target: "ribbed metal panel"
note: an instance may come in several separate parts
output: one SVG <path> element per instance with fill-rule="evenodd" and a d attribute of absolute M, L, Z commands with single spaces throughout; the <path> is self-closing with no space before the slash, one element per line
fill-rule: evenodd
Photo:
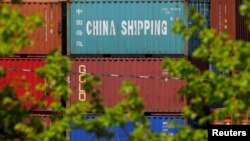
<path fill-rule="evenodd" d="M 167 0 L 161 1 L 124 1 L 126 0 L 118 1 L 90 1 L 86 0 L 73 1 L 69 5 L 69 13 L 68 22 L 70 25 L 68 29 L 69 34 L 68 38 L 70 42 L 69 46 L 68 53 L 72 55 L 85 54 L 184 54 L 184 42 L 180 35 L 174 34 L 172 31 L 173 23 L 176 18 L 185 19 L 185 4 L 183 0 L 179 0 L 171 1 Z"/>
<path fill-rule="evenodd" d="M 205 26 L 209 27 L 210 25 L 210 4 L 209 0 L 189 0 L 189 8 L 194 7 L 196 11 L 203 15 L 205 19 Z M 191 54 L 192 54 L 193 51 L 200 45 L 200 41 L 198 37 L 198 35 L 193 35 L 190 39 L 188 43 L 188 53 Z M 190 21 L 187 23 L 190 25 L 192 25 L 192 22 Z"/>
<path fill-rule="evenodd" d="M 91 99 L 91 94 L 83 94 L 84 86 L 84 82 L 80 81 L 82 76 L 87 73 L 91 73 L 92 74 L 100 77 L 102 81 L 102 85 L 98 88 L 101 90 L 101 96 L 103 99 L 104 105 L 108 107 L 113 106 L 124 98 L 119 92 L 123 80 L 130 80 L 134 82 L 139 88 L 139 96 L 144 100 L 145 106 L 145 112 L 182 112 L 182 108 L 185 104 L 185 98 L 177 94 L 181 87 L 185 85 L 185 81 L 176 79 L 167 79 L 165 72 L 162 68 L 162 58 L 73 58 L 72 61 L 73 62 L 72 67 L 73 72 L 70 77 L 70 85 L 72 90 L 72 94 L 70 99 L 70 103 L 81 102 L 87 101 Z"/>
<path fill-rule="evenodd" d="M 24 96 L 25 92 L 29 92 L 32 98 L 36 100 L 39 100 L 46 101 L 49 105 L 52 101 L 52 96 L 48 96 L 45 92 L 42 92 L 36 89 L 36 85 L 39 84 L 45 83 L 45 81 L 37 75 L 35 74 L 35 70 L 40 67 L 42 67 L 45 63 L 44 59 L 40 58 L 0 58 L 0 67 L 2 67 L 6 69 L 6 76 L 0 78 L 0 89 L 7 85 L 8 84 L 13 84 L 15 93 L 16 93 L 18 97 Z M 32 103 L 30 102 L 25 102 L 24 105 L 25 107 L 29 107 L 29 109 L 32 105 Z M 50 109 L 46 109 L 46 110 L 48 110 Z M 44 110 L 45 110 L 45 109 L 41 109 Z"/>
<path fill-rule="evenodd" d="M 31 46 L 26 47 L 19 52 L 18 54 L 39 55 L 45 55 L 56 49 L 61 50 L 62 48 L 62 2 L 58 0 L 26 0 L 19 4 L 10 4 L 8 1 L 0 2 L 0 5 L 8 5 L 13 9 L 18 10 L 22 15 L 27 16 L 35 14 L 37 14 L 41 17 L 44 22 L 43 26 L 36 29 L 30 36 L 34 44 Z"/>
<path fill-rule="evenodd" d="M 176 134 L 179 130 L 179 128 L 174 126 L 169 126 L 171 125 L 170 122 L 174 122 L 181 126 L 184 125 L 185 125 L 185 120 L 183 117 L 179 116 L 171 116 L 165 115 L 163 116 L 147 116 L 147 120 L 148 119 L 150 123 L 150 127 L 153 132 L 160 133 Z M 114 138 L 110 140 L 119 141 L 127 141 L 129 137 L 129 135 L 133 132 L 134 128 L 133 124 L 131 122 L 127 122 L 124 127 L 117 126 L 117 127 L 110 129 L 106 129 L 115 133 Z M 73 128 L 70 133 L 70 140 L 73 141 L 83 141 L 81 140 L 88 141 L 92 141 L 97 140 L 96 136 L 87 132 L 83 129 L 77 128 Z M 93 116 L 89 116 L 84 119 L 90 120 L 96 117 Z M 104 138 L 97 139 L 101 141 L 108 141 L 108 140 Z"/>

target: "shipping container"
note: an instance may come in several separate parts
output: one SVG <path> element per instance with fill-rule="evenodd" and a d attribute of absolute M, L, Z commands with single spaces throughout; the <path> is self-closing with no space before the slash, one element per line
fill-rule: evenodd
<path fill-rule="evenodd" d="M 220 120 L 217 120 L 219 119 L 213 121 L 212 124 L 213 125 L 250 125 L 250 116 L 249 112 L 244 112 L 246 113 L 241 113 L 238 119 L 233 120 L 233 119 L 231 115 L 227 115 L 224 119 Z M 213 112 L 221 108 L 215 108 L 217 109 L 212 109 L 211 112 Z"/>
<path fill-rule="evenodd" d="M 161 58 L 72 58 L 72 62 L 73 64 L 72 68 L 73 72 L 70 77 L 70 85 L 72 90 L 72 94 L 70 99 L 69 104 L 77 102 L 83 102 L 90 99 L 92 97 L 84 92 L 84 80 L 81 78 L 87 73 L 98 76 L 102 79 L 102 84 L 100 85 L 101 95 L 104 101 L 104 105 L 109 107 L 114 105 L 121 100 L 122 100 L 123 96 L 119 94 L 119 89 L 121 86 L 123 80 L 130 80 L 139 86 L 139 95 L 145 102 L 145 112 L 181 112 L 184 105 L 185 101 L 184 97 L 178 95 L 178 92 L 181 87 L 185 85 L 185 81 L 177 79 L 167 79 L 166 72 L 161 67 L 163 62 Z"/>
<path fill-rule="evenodd" d="M 49 113 L 43 112 L 41 113 L 37 112 L 35 113 L 31 113 L 27 119 L 28 121 L 30 117 L 31 118 L 37 118 L 41 120 L 45 129 L 49 128 L 52 124 L 52 116 L 55 116 L 53 115 L 52 114 L 48 112 Z"/>
<path fill-rule="evenodd" d="M 215 66 L 211 64 L 209 64 L 209 69 L 218 74 L 223 75 L 229 77 L 230 75 L 230 73 L 225 71 L 221 71 Z"/>
<path fill-rule="evenodd" d="M 193 7 L 198 12 L 204 16 L 205 22 L 206 23 L 204 23 L 206 27 L 209 27 L 210 25 L 210 0 L 190 0 L 188 1 L 189 3 L 189 9 Z M 191 54 L 192 54 L 193 51 L 200 45 L 200 41 L 198 37 L 198 35 L 194 34 L 194 36 L 193 34 L 189 40 L 188 45 L 188 53 Z M 188 23 L 189 27 L 190 26 L 193 24 L 191 20 L 189 20 Z"/>
<path fill-rule="evenodd" d="M 149 120 L 151 130 L 156 133 L 163 133 L 174 134 L 178 133 L 180 127 L 185 125 L 185 119 L 181 116 L 174 116 L 165 115 L 161 116 L 149 116 L 145 117 Z M 127 122 L 124 127 L 118 126 L 117 127 L 108 129 L 108 130 L 113 132 L 114 133 L 114 137 L 110 140 L 119 141 L 127 141 L 129 137 L 129 136 L 134 130 L 134 126 L 131 122 Z M 89 141 L 98 140 L 94 133 L 89 133 L 85 130 L 80 128 L 73 128 L 69 134 L 70 138 L 71 141 L 80 141 L 84 140 L 85 141 Z M 88 116 L 84 118 L 86 119 L 84 120 L 90 120 L 96 117 L 94 116 Z M 99 141 L 106 141 L 109 139 L 101 138 L 100 137 Z M 173 122 L 177 123 L 176 126 L 173 126 Z"/>
<path fill-rule="evenodd" d="M 206 61 L 205 61 L 198 59 L 193 58 L 189 56 L 188 58 L 188 62 L 189 61 L 201 71 L 204 71 L 209 69 L 209 63 Z"/>
<path fill-rule="evenodd" d="M 35 98 L 35 100 L 41 100 L 45 101 L 49 104 L 50 104 L 52 100 L 52 96 L 47 96 L 47 93 L 39 91 L 36 89 L 36 85 L 46 83 L 43 79 L 36 75 L 34 71 L 38 68 L 44 65 L 45 63 L 44 59 L 40 58 L 0 58 L 0 67 L 2 67 L 6 69 L 6 76 L 0 78 L 0 88 L 2 88 L 11 82 L 14 87 L 14 90 L 16 94 L 20 97 L 25 95 L 25 92 L 29 92 L 31 94 L 32 98 Z M 30 108 L 32 106 L 32 102 L 25 102 L 25 106 Z"/>
<path fill-rule="evenodd" d="M 168 0 L 157 1 L 151 0 L 122 0 L 118 1 L 112 0 L 97 1 L 93 0 L 71 0 L 68 6 L 68 22 L 69 26 L 68 31 L 68 38 L 69 42 L 68 49 L 68 54 L 72 55 L 91 54 L 172 54 L 183 55 L 186 45 L 181 36 L 172 32 L 173 24 L 176 18 L 178 18 L 186 21 L 186 11 L 187 3 L 183 0 L 176 0 L 172 1 Z"/>
<path fill-rule="evenodd" d="M 242 4 L 242 0 L 211 0 L 211 11 L 210 9 L 211 15 L 211 28 L 213 28 L 219 33 L 225 32 L 229 33 L 230 37 L 234 39 L 240 39 L 249 41 L 250 37 L 250 33 L 246 25 L 246 17 L 240 15 L 239 8 L 240 4 Z"/>
<path fill-rule="evenodd" d="M 21 50 L 19 54 L 35 55 L 39 54 L 40 55 L 44 55 L 50 53 L 52 50 L 57 49 L 62 50 L 62 1 L 64 0 L 22 0 L 24 1 L 20 4 L 10 4 L 10 2 L 9 1 L 5 1 L 0 3 L 2 5 L 10 5 L 13 9 L 17 10 L 22 14 L 25 16 L 36 14 L 40 15 L 43 20 L 44 20 L 44 24 L 43 26 L 36 29 L 35 32 L 30 35 L 30 36 L 34 43 L 32 46 L 25 47 L 25 48 Z"/>

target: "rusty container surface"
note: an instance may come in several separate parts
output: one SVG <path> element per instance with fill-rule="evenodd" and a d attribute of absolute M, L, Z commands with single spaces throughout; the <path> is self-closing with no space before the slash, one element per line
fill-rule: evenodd
<path fill-rule="evenodd" d="M 210 4 L 211 4 L 210 14 L 211 20 L 211 28 L 214 28 L 219 34 L 223 32 L 225 32 L 229 33 L 230 37 L 233 39 L 235 39 L 250 40 L 250 33 L 246 25 L 246 17 L 240 15 L 239 8 L 242 3 L 242 0 L 211 0 Z"/>
<path fill-rule="evenodd" d="M 178 91 L 181 87 L 185 85 L 185 81 L 176 79 L 165 79 L 166 72 L 162 70 L 162 60 L 159 58 L 72 58 L 73 64 L 72 69 L 74 73 L 71 74 L 70 81 L 70 85 L 72 90 L 72 94 L 68 105 L 77 102 L 82 102 L 90 100 L 91 98 L 90 94 L 86 94 L 83 88 L 84 84 L 84 80 L 81 79 L 86 73 L 90 73 L 100 77 L 103 83 L 100 85 L 101 95 L 104 101 L 104 105 L 108 107 L 112 106 L 122 100 L 123 96 L 119 94 L 119 90 L 121 86 L 123 80 L 130 80 L 137 84 L 139 88 L 139 95 L 145 102 L 145 112 L 181 112 L 182 108 L 185 104 L 185 98 L 178 95 Z"/>
<path fill-rule="evenodd" d="M 6 69 L 6 76 L 0 78 L 0 89 L 4 87 L 10 83 L 14 86 L 14 92 L 18 95 L 16 96 L 21 97 L 25 95 L 25 92 L 29 92 L 31 96 L 32 99 L 33 97 L 35 101 L 43 101 L 48 103 L 46 104 L 50 104 L 53 100 L 51 96 L 46 96 L 48 95 L 44 92 L 39 91 L 36 89 L 36 85 L 39 84 L 46 83 L 43 79 L 36 75 L 34 71 L 45 64 L 44 59 L 40 58 L 0 58 L 0 67 L 2 67 Z M 30 108 L 33 106 L 32 102 L 26 101 L 25 100 L 24 105 L 25 107 Z M 48 109 L 47 109 L 45 110 L 50 110 Z"/>
<path fill-rule="evenodd" d="M 8 1 L 1 2 L 1 5 L 9 5 L 14 9 L 18 10 L 19 12 L 25 16 L 36 14 L 40 15 L 44 22 L 43 26 L 36 29 L 30 36 L 33 41 L 34 44 L 30 46 L 26 47 L 19 52 L 18 54 L 38 55 L 45 55 L 51 52 L 52 50 L 57 49 L 61 50 L 62 42 L 62 33 L 61 35 L 62 29 L 62 0 L 61 1 L 57 0 L 25 0 L 20 4 L 12 4 Z"/>

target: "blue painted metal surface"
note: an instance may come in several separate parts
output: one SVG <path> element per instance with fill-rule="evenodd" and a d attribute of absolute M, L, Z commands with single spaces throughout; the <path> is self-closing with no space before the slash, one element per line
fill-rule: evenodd
<path fill-rule="evenodd" d="M 205 26 L 209 27 L 210 25 L 210 0 L 189 0 L 189 8 L 194 7 L 196 11 L 200 13 L 204 16 L 205 20 Z M 200 44 L 200 40 L 198 39 L 198 35 L 193 35 L 190 39 L 188 43 L 188 53 L 191 54 Z M 190 21 L 188 22 L 189 26 L 192 25 L 192 22 Z"/>
<path fill-rule="evenodd" d="M 209 69 L 218 74 L 223 75 L 227 77 L 231 76 L 230 75 L 228 72 L 217 70 L 219 69 L 214 66 L 215 65 L 209 64 Z"/>
<path fill-rule="evenodd" d="M 114 1 L 108 0 L 104 1 L 84 0 L 71 0 L 69 7 L 69 16 L 68 20 L 69 26 L 69 32 L 68 39 L 70 42 L 68 49 L 68 54 L 76 55 L 79 54 L 184 54 L 184 42 L 181 36 L 173 33 L 172 31 L 173 23 L 176 18 L 185 19 L 186 15 L 186 3 L 182 0 L 173 0 L 175 1 L 165 0 L 161 1 L 147 0 L 140 1 L 136 0 L 124 0 Z"/>
<path fill-rule="evenodd" d="M 185 125 L 185 121 L 183 117 L 179 116 L 147 116 L 148 121 L 149 119 L 151 129 L 153 132 L 160 133 L 164 133 L 175 134 L 179 131 L 179 127 L 170 127 L 173 125 L 168 123 L 175 122 L 179 124 L 177 125 Z M 73 141 L 92 141 L 96 140 L 101 141 L 107 141 L 107 139 L 103 138 L 96 139 L 98 138 L 92 132 L 92 134 L 85 131 L 85 130 L 78 128 L 74 128 L 70 133 L 70 140 Z M 127 141 L 129 137 L 129 134 L 133 132 L 134 128 L 133 124 L 131 122 L 127 122 L 124 127 L 116 127 L 112 129 L 109 129 L 109 130 L 114 132 L 114 138 L 110 140 L 115 141 Z M 89 116 L 85 118 L 89 120 L 90 120 L 96 117 L 94 116 Z"/>

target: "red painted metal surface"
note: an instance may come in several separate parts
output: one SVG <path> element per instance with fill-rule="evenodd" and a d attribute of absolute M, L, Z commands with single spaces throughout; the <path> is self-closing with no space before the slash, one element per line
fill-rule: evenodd
<path fill-rule="evenodd" d="M 250 117 L 249 112 L 243 112 L 245 113 L 241 113 L 238 119 L 233 120 L 232 116 L 231 115 L 227 115 L 224 119 L 220 120 L 214 120 L 212 123 L 212 125 L 250 125 Z M 216 109 L 211 109 L 211 111 L 212 113 L 220 109 L 220 108 Z"/>
<path fill-rule="evenodd" d="M 234 122 L 231 116 L 227 116 L 224 120 L 215 120 L 211 123 L 214 125 L 250 125 L 250 120 L 249 115 L 247 116 L 246 114 L 242 114 L 241 119 L 239 119 L 235 121 Z"/>
<path fill-rule="evenodd" d="M 84 81 L 80 79 L 85 73 L 90 73 L 94 74 L 99 75 L 102 81 L 100 88 L 101 92 L 101 96 L 104 100 L 104 105 L 109 107 L 114 105 L 121 100 L 123 96 L 119 94 L 119 89 L 121 85 L 123 80 L 131 80 L 139 86 L 139 96 L 143 98 L 145 102 L 145 112 L 181 112 L 185 102 L 184 98 L 177 94 L 180 87 L 184 86 L 185 82 L 181 80 L 171 79 L 167 81 L 163 79 L 155 78 L 138 78 L 145 76 L 164 77 L 162 68 L 161 70 L 162 60 L 159 58 L 75 58 L 71 60 L 73 61 L 72 69 L 74 73 L 71 74 L 70 81 L 70 85 L 72 90 L 72 94 L 69 102 L 70 104 L 76 102 L 82 101 L 83 102 L 91 98 L 89 94 L 85 95 L 83 89 Z M 137 76 L 137 78 L 131 78 Z"/>
<path fill-rule="evenodd" d="M 214 28 L 218 33 L 225 32 L 229 33 L 230 37 L 234 39 L 237 39 L 250 40 L 250 33 L 246 25 L 246 17 L 241 16 L 239 12 L 239 7 L 242 2 L 242 0 L 212 0 L 210 1 L 211 7 L 210 12 L 211 24 L 211 28 Z"/>
<path fill-rule="evenodd" d="M 210 1 L 211 9 L 210 8 L 211 15 L 211 28 L 217 29 L 218 33 L 225 32 L 229 33 L 230 34 L 232 38 L 236 38 L 236 7 L 235 9 L 236 4 L 235 1 L 237 0 L 212 0 Z"/>
<path fill-rule="evenodd" d="M 41 100 L 46 101 L 49 105 L 52 101 L 52 97 L 51 96 L 47 96 L 45 92 L 43 92 L 36 90 L 36 85 L 40 83 L 45 83 L 44 80 L 35 74 L 34 70 L 44 65 L 45 64 L 44 59 L 40 58 L 0 58 L 0 67 L 2 67 L 6 68 L 6 76 L 2 78 L 0 78 L 0 88 L 2 88 L 7 85 L 7 84 L 12 83 L 14 87 L 14 89 L 18 97 L 20 97 L 24 96 L 25 92 L 29 92 L 32 97 L 36 100 Z M 25 102 L 24 105 L 25 107 L 30 108 L 32 107 L 32 103 L 30 102 Z"/>
<path fill-rule="evenodd" d="M 21 12 L 21 14 L 22 14 L 26 16 L 33 14 L 39 14 L 42 18 L 44 20 L 44 24 L 43 26 L 36 29 L 34 33 L 30 36 L 34 43 L 33 45 L 25 48 L 21 50 L 20 54 L 28 54 L 30 55 L 35 54 L 39 54 L 41 55 L 50 53 L 52 50 L 57 49 L 61 50 L 62 43 L 61 39 L 62 25 L 62 2 L 58 0 L 26 0 L 19 4 L 12 4 L 11 7 Z M 7 1 L 3 2 L 1 2 L 1 5 L 6 4 L 11 4 Z"/>

